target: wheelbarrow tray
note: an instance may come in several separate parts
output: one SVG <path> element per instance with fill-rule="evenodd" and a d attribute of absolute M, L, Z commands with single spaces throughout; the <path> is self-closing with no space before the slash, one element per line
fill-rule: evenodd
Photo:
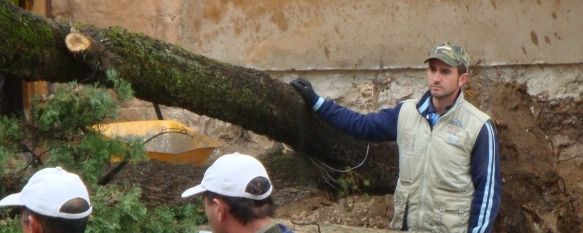
<path fill-rule="evenodd" d="M 215 149 L 221 145 L 219 141 L 196 131 L 175 120 L 149 120 L 145 121 L 135 121 L 110 123 L 97 125 L 95 128 L 104 135 L 111 138 L 117 138 L 121 140 L 127 140 L 139 138 L 145 143 L 148 158 L 165 162 L 176 164 L 188 164 L 201 165 L 205 164 L 209 157 Z"/>

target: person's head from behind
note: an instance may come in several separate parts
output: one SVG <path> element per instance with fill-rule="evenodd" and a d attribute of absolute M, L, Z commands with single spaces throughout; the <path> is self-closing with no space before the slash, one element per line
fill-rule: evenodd
<path fill-rule="evenodd" d="M 198 194 L 202 195 L 206 214 L 210 225 L 214 233 L 224 233 L 235 232 L 237 228 L 249 227 L 258 221 L 268 219 L 273 215 L 275 209 L 272 200 L 270 196 L 273 189 L 267 173 L 262 164 L 252 156 L 235 153 L 222 156 L 213 163 L 206 171 L 200 184 L 185 191 L 182 195 L 184 199 Z"/>
<path fill-rule="evenodd" d="M 20 193 L 13 194 L 6 197 L 0 201 L 0 206 L 16 207 L 21 209 L 21 223 L 22 231 L 26 233 L 84 233 L 89 216 L 92 210 L 87 189 L 77 174 L 70 173 L 59 167 L 55 168 L 45 168 L 35 173 L 29 180 Z"/>
<path fill-rule="evenodd" d="M 439 99 L 441 98 L 456 99 L 454 98 L 462 87 L 468 82 L 469 76 L 469 59 L 467 53 L 462 47 L 445 42 L 436 46 L 425 61 L 428 65 L 427 72 L 428 85 L 432 96 Z"/>

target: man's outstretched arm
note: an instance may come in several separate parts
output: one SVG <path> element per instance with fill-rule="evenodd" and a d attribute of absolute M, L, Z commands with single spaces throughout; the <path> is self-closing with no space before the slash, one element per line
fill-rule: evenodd
<path fill-rule="evenodd" d="M 307 105 L 321 117 L 333 126 L 341 130 L 354 137 L 365 140 L 378 141 L 396 140 L 397 134 L 397 122 L 401 104 L 399 104 L 394 108 L 385 108 L 375 113 L 363 114 L 353 111 L 337 104 L 332 100 L 327 100 L 316 94 L 312 87 L 310 82 L 302 78 L 299 78 L 290 82 L 290 83 L 302 97 Z"/>

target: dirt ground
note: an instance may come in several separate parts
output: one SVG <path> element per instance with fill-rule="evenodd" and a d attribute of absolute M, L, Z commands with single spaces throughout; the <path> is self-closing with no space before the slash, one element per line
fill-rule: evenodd
<path fill-rule="evenodd" d="M 583 213 L 583 158 L 580 151 L 583 139 L 583 114 L 582 101 L 570 99 L 548 101 L 541 98 L 529 96 L 524 86 L 512 83 L 488 82 L 482 81 L 474 84 L 466 90 L 467 98 L 493 117 L 496 123 L 501 142 L 500 147 L 504 188 L 502 210 L 496 223 L 495 232 L 582 232 L 581 221 Z M 277 142 L 274 147 L 266 151 L 256 151 L 263 154 L 258 157 L 266 164 L 275 187 L 274 197 L 278 210 L 275 217 L 288 220 L 295 225 L 312 225 L 332 223 L 356 227 L 386 229 L 392 214 L 392 196 L 388 191 L 383 195 L 373 195 L 356 191 L 335 190 L 324 182 L 318 169 L 308 157 L 297 155 Z M 182 165 L 171 165 L 153 161 L 130 165 L 120 173 L 117 182 L 139 183 L 144 189 L 143 198 L 153 204 L 164 202 L 168 203 L 181 204 L 180 193 L 198 182 L 202 176 L 204 168 Z M 236 150 L 251 145 L 243 140 L 230 145 L 228 150 Z M 347 191 L 348 195 L 338 196 L 339 191 Z"/>
<path fill-rule="evenodd" d="M 339 197 L 331 187 L 321 182 L 316 169 L 306 157 L 301 157 L 290 151 L 277 151 L 278 153 L 263 154 L 259 158 L 265 163 L 275 187 L 273 197 L 277 207 L 276 218 L 284 219 L 293 225 L 302 226 L 314 226 L 332 224 L 357 227 L 386 229 L 389 221 L 392 216 L 392 195 L 370 195 L 362 193 L 351 193 L 347 196 Z M 152 204 L 167 203 L 179 205 L 191 200 L 182 200 L 179 195 L 186 189 L 199 183 L 206 167 L 199 167 L 188 165 L 173 165 L 157 161 L 149 161 L 130 165 L 119 173 L 116 182 L 126 182 L 140 185 L 143 190 L 143 199 Z M 280 143 L 274 147 L 282 148 Z"/>

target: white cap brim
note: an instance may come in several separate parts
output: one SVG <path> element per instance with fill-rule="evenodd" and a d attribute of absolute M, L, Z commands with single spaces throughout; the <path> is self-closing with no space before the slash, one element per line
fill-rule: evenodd
<path fill-rule="evenodd" d="M 20 197 L 20 193 L 15 193 L 17 194 L 12 194 L 0 200 L 0 206 L 24 206 L 24 204 L 22 202 Z"/>
<path fill-rule="evenodd" d="M 207 191 L 207 189 L 202 186 L 200 184 L 196 186 L 188 189 L 181 194 L 181 197 L 184 198 L 190 197 L 201 193 Z"/>

